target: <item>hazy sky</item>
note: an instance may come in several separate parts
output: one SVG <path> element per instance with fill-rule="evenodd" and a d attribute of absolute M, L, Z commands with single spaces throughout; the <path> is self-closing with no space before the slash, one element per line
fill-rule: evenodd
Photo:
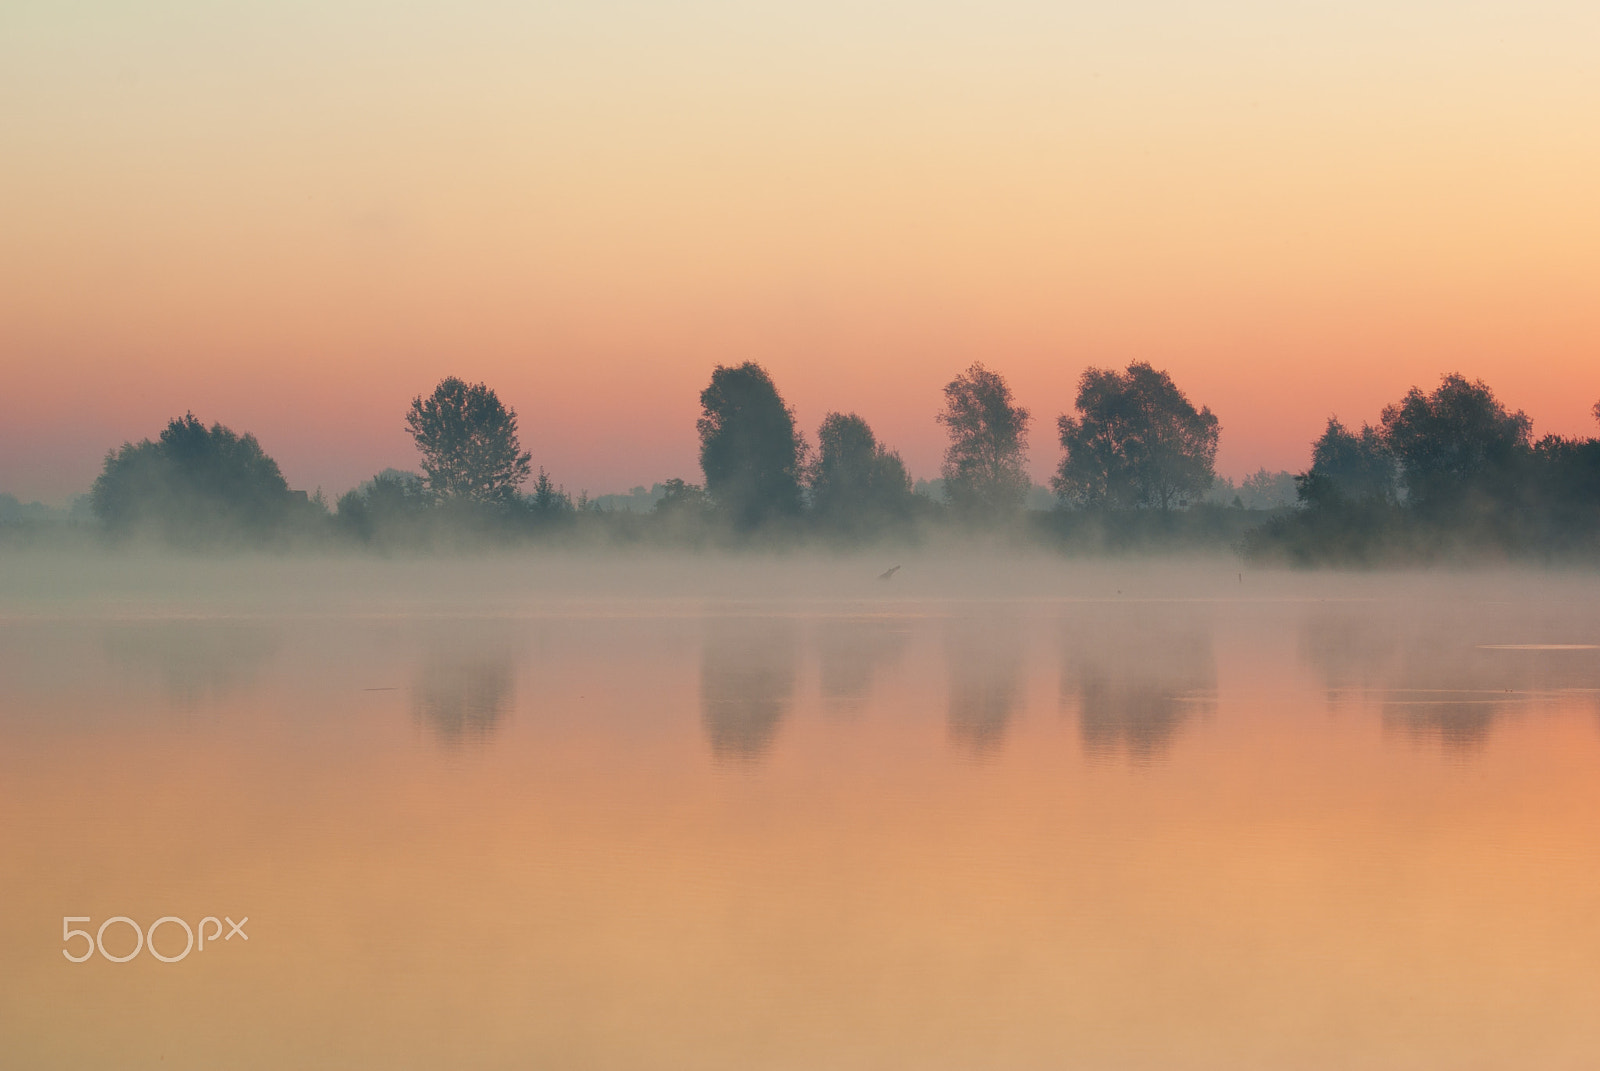
<path fill-rule="evenodd" d="M 941 386 L 975 358 L 1003 372 L 1034 415 L 1033 470 L 1042 479 L 1060 455 L 1053 431 L 1084 367 L 1150 359 L 1222 419 L 1222 472 L 1302 466 L 1326 416 L 1374 420 L 1383 403 L 1450 370 L 1486 379 L 1542 431 L 1589 434 L 1600 389 L 1600 3 L 1571 2 L 1049 2 L 734 3 L 6 0 L 0 21 L 0 490 L 57 501 L 88 486 L 107 447 L 153 433 L 183 410 L 256 433 L 295 486 L 341 491 L 383 466 L 415 464 L 401 421 L 408 400 L 450 373 L 487 381 L 521 414 L 525 444 L 568 490 L 612 491 L 677 475 L 695 478 L 697 395 L 714 363 L 756 359 L 769 367 L 809 435 L 829 408 L 860 411 L 920 476 L 937 474 Z"/>

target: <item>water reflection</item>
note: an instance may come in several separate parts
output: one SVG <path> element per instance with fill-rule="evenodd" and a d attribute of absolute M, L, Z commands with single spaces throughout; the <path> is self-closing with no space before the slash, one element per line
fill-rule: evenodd
<path fill-rule="evenodd" d="M 1087 756 L 1107 761 L 1121 755 L 1136 766 L 1151 763 L 1165 754 L 1190 716 L 1215 706 L 1216 667 L 1209 621 L 1192 616 L 1192 611 L 1167 605 L 1088 608 L 1067 622 L 1061 685 L 1062 701 L 1076 705 L 1082 746 Z"/>
<path fill-rule="evenodd" d="M 1403 689 L 1389 692 L 1381 699 L 1381 717 L 1385 729 L 1421 740 L 1435 740 L 1448 750 L 1460 751 L 1473 749 L 1485 744 L 1496 721 L 1511 704 L 1502 698 L 1492 698 L 1473 693 L 1442 693 L 1423 690 Z"/>
<path fill-rule="evenodd" d="M 1338 607 L 1310 617 L 1302 629 L 1301 652 L 1308 665 L 1318 673 L 1332 706 L 1355 703 L 1375 705 L 1387 731 L 1416 740 L 1433 741 L 1449 751 L 1469 751 L 1484 745 L 1497 722 L 1514 708 L 1524 708 L 1539 697 L 1538 661 L 1533 658 L 1496 658 L 1473 642 L 1480 629 L 1469 610 L 1457 608 L 1455 613 L 1384 613 L 1365 608 Z"/>
<path fill-rule="evenodd" d="M 157 687 L 174 707 L 192 708 L 248 692 L 255 686 L 283 641 L 282 630 L 261 624 L 214 620 L 190 620 L 114 626 L 104 633 L 104 647 L 108 661 L 122 676 Z"/>
<path fill-rule="evenodd" d="M 866 618 L 828 619 L 818 625 L 817 636 L 820 694 L 824 710 L 832 714 L 855 715 L 863 708 L 879 672 L 899 661 L 906 648 L 908 633 L 903 623 L 890 620 Z"/>
<path fill-rule="evenodd" d="M 434 661 L 424 663 L 411 690 L 412 715 L 429 728 L 440 745 L 447 748 L 487 742 L 510 709 L 514 692 L 514 674 L 510 657 Z"/>
<path fill-rule="evenodd" d="M 999 750 L 1022 693 L 1023 661 L 1021 651 L 1022 630 L 1015 618 L 996 616 L 952 620 L 946 632 L 946 659 L 949 675 L 948 709 L 947 720 L 949 737 L 954 745 L 981 759 Z"/>
<path fill-rule="evenodd" d="M 702 722 L 715 762 L 752 763 L 759 761 L 769 749 L 794 698 L 799 635 L 795 621 L 782 618 L 717 618 L 706 622 L 701 668 L 701 702 Z"/>
<path fill-rule="evenodd" d="M 1497 649 L 1485 639 L 1571 634 L 1572 624 L 1510 618 L 1503 609 L 1468 606 L 1439 611 L 1376 612 L 1370 608 L 1333 608 L 1314 615 L 1303 626 L 1300 646 L 1303 659 L 1319 676 L 1332 706 L 1354 703 L 1377 706 L 1385 729 L 1407 738 L 1435 742 L 1451 752 L 1481 748 L 1502 718 L 1521 710 L 1586 694 L 1599 680 L 1596 652 L 1577 650 Z"/>
<path fill-rule="evenodd" d="M 1374 688 L 1382 688 L 1396 673 L 1402 638 L 1393 618 L 1370 610 L 1353 610 L 1340 608 L 1313 613 L 1301 626 L 1300 649 L 1303 661 L 1318 674 L 1331 702 L 1337 704 L 1347 695 Z"/>
<path fill-rule="evenodd" d="M 7 1067 L 303 1067 L 312 1048 L 327 1066 L 700 1068 L 835 1067 L 860 1059 L 898 1067 L 1376 1067 L 1396 1064 L 1555 1068 L 1600 1048 L 1600 915 L 1593 910 L 1600 742 L 1589 716 L 1597 653 L 1483 649 L 1479 644 L 1586 638 L 1574 625 L 1544 635 L 1500 607 L 1455 625 L 1428 609 L 1350 615 L 1306 599 L 1151 605 L 1020 602 L 948 619 L 953 599 L 915 608 L 898 598 L 873 614 L 815 617 L 819 600 L 711 622 L 653 602 L 481 622 L 432 615 L 286 620 L 257 645 L 232 636 L 122 643 L 113 666 L 108 636 L 142 629 L 99 621 L 0 626 L 0 853 L 0 1002 Z M 103 919 L 249 913 L 254 942 L 221 942 L 181 964 L 64 964 L 51 922 L 68 910 Z M 1540 716 L 1503 716 L 1467 764 L 1400 738 L 1468 738 L 1520 688 Z M 226 713 L 200 732 L 168 715 L 160 695 L 177 649 L 179 695 L 226 695 Z M 825 701 L 870 711 L 858 724 L 827 719 Z M 1059 696 L 1062 717 L 1039 718 L 1025 704 Z M 1322 688 L 1359 713 L 1328 718 Z"/>

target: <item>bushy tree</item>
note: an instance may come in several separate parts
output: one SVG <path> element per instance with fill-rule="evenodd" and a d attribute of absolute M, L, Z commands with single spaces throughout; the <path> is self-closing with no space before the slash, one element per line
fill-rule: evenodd
<path fill-rule="evenodd" d="M 1385 503 L 1394 501 L 1396 494 L 1396 472 L 1395 461 L 1380 430 L 1364 423 L 1359 433 L 1351 432 L 1336 418 L 1330 417 L 1323 435 L 1313 444 L 1311 469 L 1296 477 L 1298 498 L 1307 505 L 1323 507 L 1349 502 L 1364 503 Z"/>
<path fill-rule="evenodd" d="M 571 495 L 555 485 L 541 465 L 533 485 L 533 489 L 526 499 L 526 505 L 534 514 L 547 517 L 575 512 L 575 507 Z"/>
<path fill-rule="evenodd" d="M 659 515 L 697 515 L 704 512 L 707 507 L 706 494 L 701 486 L 687 483 L 680 478 L 672 478 L 663 483 L 663 495 L 652 507 L 652 513 Z"/>
<path fill-rule="evenodd" d="M 709 385 L 701 392 L 702 417 L 696 422 L 700 440 L 700 462 L 705 478 L 705 490 L 716 509 L 725 514 L 737 528 L 750 528 L 772 518 L 798 515 L 802 507 L 801 480 L 806 453 L 792 413 L 779 394 L 768 373 L 754 361 L 735 366 L 716 366 Z"/>
<path fill-rule="evenodd" d="M 1078 417 L 1064 414 L 1057 419 L 1064 455 L 1051 486 L 1061 499 L 1081 506 L 1168 509 L 1186 504 L 1204 493 L 1215 479 L 1214 464 L 1220 437 L 1220 423 L 1207 407 L 1197 410 L 1165 371 L 1156 370 L 1148 362 L 1133 362 L 1125 372 L 1091 367 L 1082 374 L 1075 406 Z"/>
<path fill-rule="evenodd" d="M 900 456 L 879 443 L 867 422 L 858 415 L 830 412 L 818 429 L 818 452 L 808 471 L 812 506 L 818 516 L 837 525 L 858 526 L 905 514 L 909 507 L 913 486 Z"/>
<path fill-rule="evenodd" d="M 1262 466 L 1253 474 L 1244 478 L 1238 489 L 1237 497 L 1246 508 L 1257 509 L 1274 509 L 1293 505 L 1297 497 L 1297 486 L 1295 476 L 1287 471 L 1270 471 Z"/>
<path fill-rule="evenodd" d="M 1032 484 L 1025 470 L 1027 453 L 1026 440 L 1031 417 L 1028 410 L 1014 404 L 1010 389 L 1003 378 L 977 361 L 943 388 L 947 405 L 936 419 L 946 427 L 949 440 L 942 469 L 946 498 L 957 512 L 969 518 L 999 518 L 1016 512 L 1021 507 Z"/>
<path fill-rule="evenodd" d="M 423 481 L 416 474 L 390 468 L 377 474 L 370 480 L 341 496 L 337 503 L 337 517 L 340 524 L 364 540 L 372 540 L 384 532 L 412 525 L 424 514 L 430 503 Z"/>
<path fill-rule="evenodd" d="M 208 428 L 190 413 L 169 422 L 156 441 L 146 439 L 109 453 L 91 491 L 91 510 L 114 533 L 149 527 L 178 543 L 197 543 L 219 538 L 265 539 L 277 533 L 296 510 L 309 507 L 305 493 L 290 490 L 276 462 L 263 451 L 253 434 L 240 435 L 217 422 Z"/>
<path fill-rule="evenodd" d="M 414 397 L 405 423 L 422 457 L 424 480 L 429 492 L 438 499 L 503 504 L 514 501 L 518 488 L 531 473 L 531 455 L 520 450 L 516 412 L 502 404 L 493 390 L 481 383 L 470 385 L 455 376 L 443 379 L 429 397 Z"/>
<path fill-rule="evenodd" d="M 1491 497 L 1504 490 L 1503 479 L 1518 456 L 1528 451 L 1532 423 L 1522 411 L 1509 412 L 1481 380 L 1470 382 L 1458 374 L 1451 374 L 1429 395 L 1414 386 L 1401 401 L 1383 409 L 1382 433 L 1385 446 L 1398 463 L 1400 476 L 1412 504 L 1427 509 L 1458 503 L 1468 495 Z"/>

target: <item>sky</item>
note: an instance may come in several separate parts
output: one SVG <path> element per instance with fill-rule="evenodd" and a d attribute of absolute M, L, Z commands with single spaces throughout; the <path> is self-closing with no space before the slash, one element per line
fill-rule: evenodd
<path fill-rule="evenodd" d="M 698 394 L 716 363 L 762 362 L 811 436 L 828 410 L 860 412 L 920 477 L 938 475 L 942 386 L 975 359 L 1001 372 L 1034 416 L 1030 468 L 1042 482 L 1060 458 L 1055 426 L 1085 368 L 1151 361 L 1221 419 L 1220 473 L 1302 468 L 1328 416 L 1375 421 L 1384 404 L 1451 371 L 1485 380 L 1542 433 L 1593 434 L 1600 365 L 1600 6 L 1591 2 L 1143 0 L 1090 4 L 1022 0 L 473 2 L 469 0 L 7 0 L 0 26 L 0 491 L 57 503 L 88 489 L 108 448 L 151 435 L 184 411 L 255 434 L 295 487 L 338 493 L 383 468 L 416 466 L 402 420 L 409 401 L 449 374 L 488 383 L 519 413 L 524 446 L 567 490 L 606 493 L 678 476 L 696 479 Z"/>

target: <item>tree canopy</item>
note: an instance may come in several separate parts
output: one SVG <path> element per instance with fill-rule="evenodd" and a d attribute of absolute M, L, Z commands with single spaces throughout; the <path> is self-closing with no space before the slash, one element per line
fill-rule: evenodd
<path fill-rule="evenodd" d="M 1529 417 L 1504 406 L 1485 383 L 1449 373 L 1431 393 L 1413 386 L 1400 400 L 1384 408 L 1379 426 L 1363 425 L 1358 434 L 1332 418 L 1313 447 L 1311 468 L 1297 477 L 1300 499 L 1312 508 L 1274 520 L 1244 540 L 1246 553 L 1304 562 L 1438 561 L 1451 556 L 1595 553 L 1600 542 L 1600 441 L 1548 435 L 1532 443 Z"/>
<path fill-rule="evenodd" d="M 112 532 L 123 532 L 149 527 L 177 543 L 197 543 L 219 538 L 261 539 L 274 535 L 296 506 L 306 503 L 305 495 L 290 490 L 276 462 L 263 451 L 253 434 L 240 435 L 217 422 L 208 428 L 191 413 L 170 421 L 157 440 L 128 443 L 109 453 L 91 491 L 91 510 Z"/>
<path fill-rule="evenodd" d="M 416 474 L 390 468 L 376 474 L 373 478 L 339 497 L 336 508 L 336 515 L 343 526 L 364 540 L 371 540 L 399 526 L 413 525 L 431 504 L 422 481 Z"/>
<path fill-rule="evenodd" d="M 1149 507 L 1165 510 L 1184 505 L 1204 493 L 1215 479 L 1214 464 L 1220 436 L 1220 423 L 1207 407 L 1198 411 L 1165 371 L 1156 370 L 1148 362 L 1133 362 L 1125 372 L 1091 367 L 1082 374 L 1075 406 L 1079 417 L 1064 414 L 1058 418 L 1060 441 L 1065 453 L 1051 486 L 1063 500 L 1084 506 Z"/>
<path fill-rule="evenodd" d="M 946 427 L 949 440 L 942 469 L 946 496 L 956 512 L 971 518 L 1011 515 L 1021 507 L 1032 484 L 1025 471 L 1027 432 L 1031 418 L 1029 411 L 1013 403 L 1011 392 L 1003 377 L 976 362 L 944 387 L 946 406 L 936 419 Z"/>
<path fill-rule="evenodd" d="M 706 509 L 706 497 L 703 488 L 698 485 L 689 484 L 681 478 L 670 478 L 662 485 L 663 491 L 662 497 L 652 506 L 651 512 L 658 515 L 699 514 Z"/>
<path fill-rule="evenodd" d="M 502 404 L 494 391 L 482 383 L 470 385 L 455 376 L 442 380 L 429 397 L 414 397 L 405 423 L 422 457 L 421 465 L 427 490 L 438 499 L 504 504 L 512 501 L 531 472 L 531 454 L 521 451 L 516 412 Z"/>
<path fill-rule="evenodd" d="M 809 470 L 812 507 L 819 516 L 835 524 L 857 526 L 903 514 L 908 509 L 912 492 L 911 480 L 899 455 L 880 444 L 866 421 L 858 415 L 829 412 L 818 429 L 818 453 Z"/>
<path fill-rule="evenodd" d="M 801 480 L 806 452 L 792 413 L 779 394 L 768 373 L 754 361 L 735 366 L 718 365 L 700 396 L 702 415 L 697 423 L 700 442 L 700 461 L 705 480 L 705 490 L 715 506 L 738 527 L 749 528 L 775 517 L 798 515 L 802 508 Z"/>
<path fill-rule="evenodd" d="M 572 513 L 575 508 L 572 498 L 564 489 L 556 485 L 541 465 L 534 481 L 532 490 L 524 500 L 525 507 L 534 514 L 547 517 Z"/>
<path fill-rule="evenodd" d="M 1359 433 L 1351 432 L 1336 418 L 1330 417 L 1323 435 L 1313 444 L 1311 469 L 1296 477 L 1298 498 L 1311 506 L 1327 506 L 1343 502 L 1372 503 L 1393 502 L 1396 493 L 1395 462 L 1381 430 L 1364 423 Z"/>
<path fill-rule="evenodd" d="M 1600 553 L 1600 438 L 1532 437 L 1529 417 L 1502 404 L 1486 384 L 1451 373 L 1428 392 L 1416 387 L 1382 410 L 1379 422 L 1348 426 L 1332 416 L 1311 447 L 1311 465 L 1298 475 L 1261 469 L 1238 485 L 1213 473 L 1221 426 L 1209 409 L 1195 406 L 1167 373 L 1144 362 L 1082 372 L 1073 410 L 1057 418 L 1063 454 L 1051 483 L 1060 500 L 1093 509 L 1048 509 L 1024 468 L 1030 418 L 1000 375 L 975 362 L 945 386 L 945 405 L 935 418 L 949 436 L 940 480 L 911 482 L 904 463 L 857 413 L 830 411 L 821 420 L 812 452 L 767 370 L 750 362 L 715 367 L 700 397 L 699 435 L 703 485 L 676 479 L 621 495 L 570 495 L 519 446 L 516 415 L 487 386 L 449 377 L 410 403 L 406 423 L 424 457 L 424 475 L 388 469 L 340 497 L 332 519 L 320 497 L 293 490 L 254 437 L 187 415 L 169 422 L 159 435 L 109 451 L 85 505 L 110 533 L 142 531 L 188 546 L 277 543 L 288 537 L 351 538 L 375 546 L 480 546 L 487 540 L 563 537 L 708 546 L 752 538 L 817 535 L 837 542 L 887 535 L 917 538 L 944 520 L 967 525 L 1001 520 L 1016 537 L 1038 535 L 1083 549 L 1204 543 L 1292 561 L 1435 561 L 1462 554 L 1551 556 Z M 72 523 L 72 516 L 0 497 L 0 540 L 36 538 L 42 521 Z M 1027 518 L 1012 515 L 1025 504 L 1040 512 Z"/>
<path fill-rule="evenodd" d="M 1386 407 L 1382 413 L 1383 440 L 1399 466 L 1400 475 L 1410 500 L 1421 508 L 1433 508 L 1472 492 L 1491 495 L 1496 489 L 1487 486 L 1498 473 L 1504 473 L 1515 456 L 1528 450 L 1532 423 L 1522 411 L 1508 412 L 1482 380 L 1470 382 L 1458 374 L 1449 374 L 1431 394 L 1414 387 L 1399 402 Z"/>

